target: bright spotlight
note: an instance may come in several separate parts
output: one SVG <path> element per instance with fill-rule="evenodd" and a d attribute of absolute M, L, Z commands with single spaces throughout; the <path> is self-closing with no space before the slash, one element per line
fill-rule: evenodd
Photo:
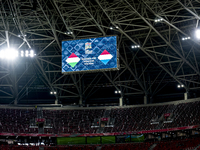
<path fill-rule="evenodd" d="M 197 29 L 196 32 L 196 38 L 199 39 L 200 39 L 200 29 Z"/>
<path fill-rule="evenodd" d="M 50 94 L 53 94 L 53 92 L 50 92 Z"/>
<path fill-rule="evenodd" d="M 56 92 L 54 92 L 54 94 L 55 96 Z"/>
<path fill-rule="evenodd" d="M 181 87 L 184 87 L 184 85 L 181 85 Z"/>
<path fill-rule="evenodd" d="M 179 88 L 182 86 L 178 85 L 176 86 Z"/>
<path fill-rule="evenodd" d="M 114 27 L 110 27 L 111 31 L 113 28 Z"/>
<path fill-rule="evenodd" d="M 119 91 L 115 91 L 115 94 L 119 93 L 117 92 Z"/>
<path fill-rule="evenodd" d="M 24 57 L 24 51 L 21 51 L 21 57 Z"/>
<path fill-rule="evenodd" d="M 29 55 L 29 51 L 27 49 L 25 52 L 25 57 L 28 57 Z"/>
<path fill-rule="evenodd" d="M 18 57 L 18 51 L 12 48 L 9 48 L 5 50 L 1 50 L 0 53 L 0 58 L 10 60 L 16 59 L 14 58 Z"/>
<path fill-rule="evenodd" d="M 34 57 L 34 51 L 32 50 L 30 50 L 30 57 Z"/>

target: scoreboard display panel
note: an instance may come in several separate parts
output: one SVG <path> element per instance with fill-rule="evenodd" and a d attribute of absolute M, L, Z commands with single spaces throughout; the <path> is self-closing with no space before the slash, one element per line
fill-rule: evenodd
<path fill-rule="evenodd" d="M 82 39 L 62 41 L 62 73 L 65 74 L 73 73 L 86 72 L 104 71 L 117 70 L 119 69 L 117 42 L 117 36 L 108 36 L 106 37 L 102 37 L 83 39 Z"/>

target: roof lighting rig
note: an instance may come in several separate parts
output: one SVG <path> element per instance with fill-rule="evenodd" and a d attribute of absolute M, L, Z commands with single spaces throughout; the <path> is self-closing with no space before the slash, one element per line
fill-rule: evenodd
<path fill-rule="evenodd" d="M 15 48 L 8 48 L 4 50 L 0 50 L 0 59 L 11 60 L 13 60 L 19 57 L 29 57 L 31 58 L 35 57 L 36 54 L 35 54 L 34 50 L 30 49 L 32 50 L 27 50 L 19 52 L 20 51 L 13 49 Z"/>

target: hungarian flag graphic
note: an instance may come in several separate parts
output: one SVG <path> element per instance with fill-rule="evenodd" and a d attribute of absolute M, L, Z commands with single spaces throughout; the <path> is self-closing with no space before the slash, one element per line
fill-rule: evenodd
<path fill-rule="evenodd" d="M 80 60 L 79 56 L 78 58 L 73 52 L 66 60 L 67 63 L 72 67 L 74 67 Z"/>

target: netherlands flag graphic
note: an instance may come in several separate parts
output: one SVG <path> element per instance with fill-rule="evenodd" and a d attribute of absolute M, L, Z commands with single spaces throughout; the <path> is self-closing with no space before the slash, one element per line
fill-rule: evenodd
<path fill-rule="evenodd" d="M 78 58 L 73 52 L 66 60 L 67 63 L 72 67 L 74 67 L 80 60 L 79 56 Z"/>
<path fill-rule="evenodd" d="M 98 58 L 100 60 L 106 65 L 112 58 L 113 56 L 106 50 L 104 50 Z"/>

